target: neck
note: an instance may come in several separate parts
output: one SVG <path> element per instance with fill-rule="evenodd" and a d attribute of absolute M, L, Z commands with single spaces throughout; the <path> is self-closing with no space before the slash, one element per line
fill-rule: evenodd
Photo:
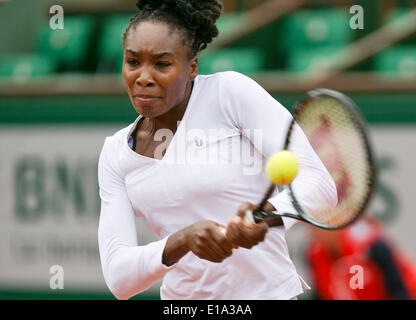
<path fill-rule="evenodd" d="M 193 82 L 189 82 L 186 87 L 183 101 L 179 104 L 174 107 L 167 112 L 155 118 L 147 118 L 142 121 L 146 123 L 147 131 L 154 133 L 160 129 L 169 129 L 175 132 L 178 126 L 177 122 L 182 120 L 189 102 L 193 87 Z"/>

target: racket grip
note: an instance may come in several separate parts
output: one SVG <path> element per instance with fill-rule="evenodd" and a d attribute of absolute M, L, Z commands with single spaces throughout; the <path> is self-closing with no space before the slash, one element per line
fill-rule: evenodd
<path fill-rule="evenodd" d="M 270 227 L 278 226 L 282 226 L 283 225 L 283 221 L 280 215 L 274 214 L 269 214 L 261 210 L 255 210 L 252 215 L 255 222 L 256 223 L 264 222 Z"/>

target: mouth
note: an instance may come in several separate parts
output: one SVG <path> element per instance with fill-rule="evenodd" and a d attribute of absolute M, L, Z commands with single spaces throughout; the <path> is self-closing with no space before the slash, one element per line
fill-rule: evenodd
<path fill-rule="evenodd" d="M 158 100 L 162 99 L 162 97 L 153 95 L 152 95 L 136 94 L 138 95 L 134 95 L 133 98 L 138 101 L 144 103 L 149 103 L 154 102 Z"/>

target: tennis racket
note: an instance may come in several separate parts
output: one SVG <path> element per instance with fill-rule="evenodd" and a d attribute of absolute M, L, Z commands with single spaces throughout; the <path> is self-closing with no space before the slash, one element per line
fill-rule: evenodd
<path fill-rule="evenodd" d="M 369 140 L 365 123 L 353 101 L 345 95 L 337 91 L 326 89 L 316 89 L 307 93 L 307 97 L 294 107 L 293 118 L 288 128 L 284 148 L 286 150 L 290 150 L 292 134 L 295 122 L 299 125 L 305 134 L 314 150 L 334 180 L 337 190 L 338 201 L 335 207 L 317 211 L 307 211 L 301 206 L 296 193 L 291 184 L 278 187 L 281 192 L 286 187 L 296 213 L 288 213 L 276 211 L 269 213 L 263 211 L 264 206 L 273 193 L 277 186 L 272 183 L 265 194 L 263 198 L 254 211 L 247 211 L 245 219 L 253 223 L 264 221 L 270 226 L 281 225 L 281 216 L 293 218 L 304 221 L 320 228 L 332 230 L 343 228 L 354 222 L 364 211 L 371 197 L 375 180 L 375 170 L 371 145 Z"/>

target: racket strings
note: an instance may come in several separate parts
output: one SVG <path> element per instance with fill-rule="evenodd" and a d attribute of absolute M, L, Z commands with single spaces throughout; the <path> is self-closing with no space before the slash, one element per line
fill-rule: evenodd
<path fill-rule="evenodd" d="M 303 130 L 316 153 L 324 165 L 334 181 L 336 186 L 338 201 L 335 207 L 322 210 L 310 210 L 305 212 L 309 218 L 321 223 L 334 227 L 342 227 L 354 220 L 361 212 L 366 203 L 371 189 L 372 177 L 372 170 L 368 155 L 364 136 L 352 114 L 336 99 L 328 96 L 322 96 L 308 101 L 304 107 L 299 109 L 296 115 L 296 121 Z"/>

